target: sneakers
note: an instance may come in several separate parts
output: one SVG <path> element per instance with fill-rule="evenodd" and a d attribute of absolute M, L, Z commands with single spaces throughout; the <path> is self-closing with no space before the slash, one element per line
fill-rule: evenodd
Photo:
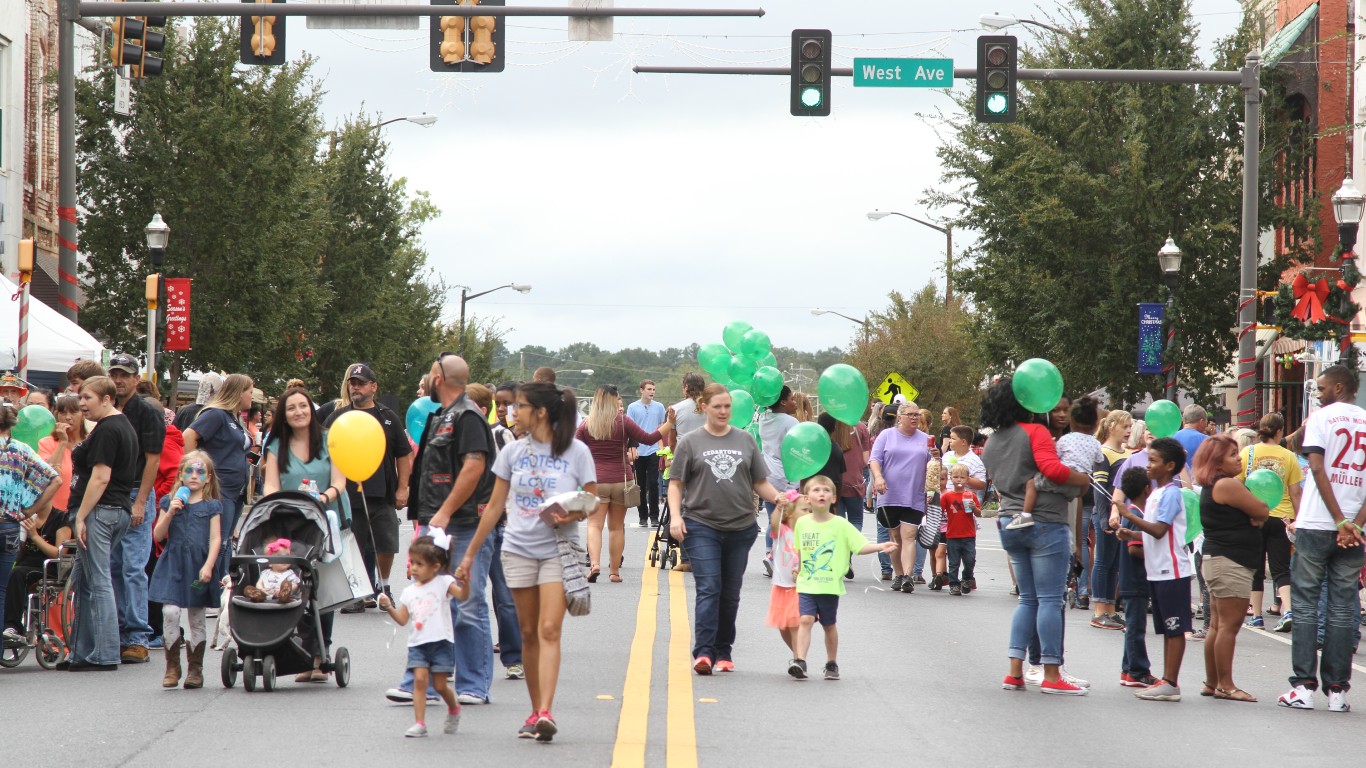
<path fill-rule="evenodd" d="M 961 582 L 965 592 L 977 589 L 977 584 L 975 578 L 966 578 Z"/>
<path fill-rule="evenodd" d="M 719 672 L 733 672 L 735 668 L 733 661 L 729 660 L 718 660 L 714 666 L 714 671 Z"/>
<path fill-rule="evenodd" d="M 773 574 L 773 568 L 771 560 L 766 556 L 762 561 L 765 577 L 771 578 Z"/>
<path fill-rule="evenodd" d="M 910 577 L 905 577 L 902 583 L 901 591 L 908 594 L 914 592 L 916 582 Z M 922 578 L 919 583 L 924 583 Z"/>
<path fill-rule="evenodd" d="M 1086 680 L 1070 674 L 1064 666 L 1059 669 L 1061 678 L 1072 685 L 1083 688 L 1091 688 L 1090 682 Z"/>
<path fill-rule="evenodd" d="M 1034 525 L 1033 515 L 1021 513 L 1014 516 L 1010 523 L 1006 525 L 1005 530 L 1017 530 Z"/>
<path fill-rule="evenodd" d="M 793 659 L 789 661 L 788 672 L 789 675 L 798 680 L 803 680 L 807 678 L 807 665 L 805 661 L 800 659 Z"/>
<path fill-rule="evenodd" d="M 963 593 L 962 588 L 960 584 L 950 584 L 949 594 L 955 596 L 960 596 L 965 593 Z"/>
<path fill-rule="evenodd" d="M 1289 691 L 1278 698 L 1277 705 L 1293 709 L 1303 709 L 1310 710 L 1314 709 L 1313 690 L 1301 685 L 1296 685 Z M 1345 706 L 1345 696 L 1343 702 Z"/>
<path fill-rule="evenodd" d="M 458 707 L 456 711 L 448 712 L 443 728 L 443 733 L 449 735 L 457 733 L 460 720 L 460 712 Z"/>
<path fill-rule="evenodd" d="M 906 579 L 904 576 L 897 575 L 892 579 L 892 583 L 890 588 L 892 592 L 897 592 L 901 590 L 902 586 Z"/>
<path fill-rule="evenodd" d="M 1328 707 L 1328 711 L 1333 712 L 1348 712 L 1351 708 L 1346 699 L 1346 691 L 1340 689 L 1330 688 L 1327 689 Z"/>
<path fill-rule="evenodd" d="M 1031 665 L 1026 667 L 1025 673 L 1023 678 L 1026 684 L 1034 686 L 1040 686 L 1044 680 L 1044 670 L 1042 666 L 1035 666 Z"/>
<path fill-rule="evenodd" d="M 1180 688 L 1161 678 L 1156 684 L 1138 691 L 1134 694 L 1136 698 L 1148 701 L 1157 701 L 1176 702 L 1181 700 Z"/>
<path fill-rule="evenodd" d="M 1025 690 L 1025 679 L 1022 677 L 1014 677 L 1007 675 L 1004 678 L 1001 686 L 1003 690 L 1012 691 Z"/>
<path fill-rule="evenodd" d="M 535 739 L 539 742 L 550 742 L 558 731 L 557 725 L 554 720 L 549 711 L 543 711 L 538 714 L 535 723 L 536 734 Z"/>
<path fill-rule="evenodd" d="M 926 581 L 920 573 L 915 573 L 912 580 L 914 584 L 926 584 Z"/>
<path fill-rule="evenodd" d="M 458 703 L 468 705 L 483 705 L 488 703 L 487 699 L 467 693 L 460 693 L 456 698 Z"/>
<path fill-rule="evenodd" d="M 350 615 L 364 613 L 366 609 L 365 603 L 362 601 L 357 601 L 347 607 L 340 609 L 340 613 Z"/>
<path fill-rule="evenodd" d="M 824 679 L 828 681 L 832 680 L 836 681 L 840 679 L 839 667 L 837 663 L 833 661 L 828 661 L 824 667 Z"/>
<path fill-rule="evenodd" d="M 149 661 L 148 649 L 142 645 L 129 645 L 120 653 L 120 659 L 123 664 L 144 663 Z"/>
<path fill-rule="evenodd" d="M 539 718 L 539 713 L 533 712 L 519 729 L 517 733 L 518 738 L 527 739 L 535 738 L 537 735 L 537 722 Z"/>
<path fill-rule="evenodd" d="M 1089 596 L 1084 594 L 1080 595 L 1077 595 L 1075 601 L 1075 607 L 1078 609 L 1086 609 L 1090 607 Z"/>
<path fill-rule="evenodd" d="M 1252 616 L 1246 620 L 1245 625 L 1250 628 L 1265 629 L 1265 622 L 1263 616 Z"/>
<path fill-rule="evenodd" d="M 524 668 L 522 664 L 513 664 L 505 667 L 506 679 L 513 680 L 519 680 L 525 678 Z"/>
<path fill-rule="evenodd" d="M 928 586 L 931 591 L 941 591 L 947 582 L 947 574 L 934 574 L 931 579 Z"/>
<path fill-rule="evenodd" d="M 1013 585 L 1009 593 L 1012 596 L 1019 597 L 1020 594 L 1018 585 Z"/>
<path fill-rule="evenodd" d="M 1292 611 L 1286 611 L 1276 625 L 1273 631 L 1279 633 L 1289 633 L 1292 631 L 1293 623 L 1293 618 Z"/>
<path fill-rule="evenodd" d="M 712 659 L 706 656 L 700 656 L 695 659 L 693 668 L 697 675 L 708 676 L 712 674 L 713 664 Z"/>
<path fill-rule="evenodd" d="M 1189 640 L 1197 642 L 1202 642 L 1208 637 L 1208 629 L 1202 628 L 1194 631 L 1189 636 Z"/>
<path fill-rule="evenodd" d="M 1089 692 L 1087 688 L 1075 685 L 1069 682 L 1065 679 L 1060 678 L 1058 681 L 1050 681 L 1044 680 L 1041 684 L 1041 692 L 1045 694 L 1057 695 L 1086 696 Z"/>
<path fill-rule="evenodd" d="M 1092 618 L 1090 622 L 1091 627 L 1108 630 L 1121 630 L 1125 629 L 1125 625 L 1117 620 L 1110 614 L 1102 614 Z"/>
<path fill-rule="evenodd" d="M 415 723 L 405 731 L 405 737 L 410 738 L 424 738 L 428 736 L 428 730 L 424 723 Z"/>
<path fill-rule="evenodd" d="M 892 580 L 894 576 L 893 572 L 889 571 L 882 571 L 881 574 L 881 580 L 886 581 Z"/>
<path fill-rule="evenodd" d="M 23 647 L 26 643 L 26 639 L 21 631 L 12 627 L 6 627 L 3 632 L 3 645 L 8 648 Z"/>
<path fill-rule="evenodd" d="M 413 692 L 407 691 L 397 688 L 390 688 L 385 693 L 385 697 L 390 701 L 398 703 L 411 703 L 413 700 Z"/>
<path fill-rule="evenodd" d="M 1149 674 L 1138 676 L 1134 676 L 1128 673 L 1121 673 L 1120 685 L 1124 687 L 1139 688 L 1145 688 L 1156 684 L 1158 680 Z"/>

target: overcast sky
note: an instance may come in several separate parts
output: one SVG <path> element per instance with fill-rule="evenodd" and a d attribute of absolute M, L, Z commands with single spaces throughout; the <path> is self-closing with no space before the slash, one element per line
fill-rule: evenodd
<path fill-rule="evenodd" d="M 830 118 L 790 117 L 786 76 L 632 75 L 631 65 L 786 64 L 792 28 L 831 28 L 837 67 L 856 57 L 948 57 L 970 68 L 983 12 L 1047 19 L 1059 4 L 1002 0 L 817 2 L 813 0 L 615 0 L 617 6 L 766 7 L 765 18 L 617 19 L 613 42 L 567 43 L 566 19 L 512 19 L 508 25 L 507 70 L 501 74 L 454 75 L 429 72 L 426 19 L 418 32 L 309 30 L 299 17 L 289 20 L 288 55 L 311 52 L 326 91 L 324 113 L 332 124 L 362 108 L 387 118 L 427 112 L 440 116 L 430 129 L 402 122 L 384 128 L 391 145 L 389 171 L 430 194 L 443 215 L 423 232 L 432 269 L 447 282 L 480 291 L 509 282 L 530 283 L 529 295 L 506 290 L 469 302 L 470 313 L 499 319 L 511 349 L 535 343 L 551 348 L 587 340 L 609 350 L 632 346 L 655 348 L 719 341 L 723 324 L 741 318 L 768 332 L 775 344 L 810 350 L 848 343 L 859 327 L 838 317 L 810 315 L 816 305 L 857 317 L 883 306 L 889 289 L 913 292 L 932 279 L 943 287 L 944 235 L 901 218 L 871 222 L 863 215 L 875 208 L 934 218 L 919 201 L 939 180 L 938 137 L 918 113 L 958 109 L 942 90 L 853 88 L 850 78 L 836 78 Z M 1241 14 L 1239 0 L 1192 0 L 1204 50 L 1235 27 Z M 444 315 L 458 317 L 459 288 L 454 288 Z M 955 233 L 956 252 L 971 244 L 971 233 Z M 1022 38 L 1051 33 L 1030 27 L 1014 27 Z"/>

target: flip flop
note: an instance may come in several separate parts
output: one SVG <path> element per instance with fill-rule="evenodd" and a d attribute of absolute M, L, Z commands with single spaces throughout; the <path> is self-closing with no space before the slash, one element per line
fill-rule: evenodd
<path fill-rule="evenodd" d="M 1235 688 L 1230 690 L 1221 689 L 1217 689 L 1214 695 L 1214 699 L 1253 703 L 1257 703 L 1258 699 L 1249 693 L 1239 688 Z"/>
<path fill-rule="evenodd" d="M 1202 689 L 1199 695 L 1203 697 L 1217 697 L 1218 693 L 1221 689 L 1210 685 L 1206 682 L 1202 682 Z"/>
<path fill-rule="evenodd" d="M 594 566 L 590 571 L 590 573 L 587 578 L 588 583 L 596 583 L 597 580 L 600 574 L 600 568 Z"/>
<path fill-rule="evenodd" d="M 617 574 L 613 574 L 609 576 L 609 580 L 614 583 L 622 583 L 622 577 Z"/>

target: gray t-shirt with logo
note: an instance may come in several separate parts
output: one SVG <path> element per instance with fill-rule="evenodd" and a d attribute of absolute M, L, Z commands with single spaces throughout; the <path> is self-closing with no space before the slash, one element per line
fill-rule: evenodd
<path fill-rule="evenodd" d="M 742 531 L 756 524 L 753 484 L 768 478 L 768 470 L 754 437 L 744 430 L 730 428 L 726 435 L 716 436 L 704 429 L 697 429 L 683 436 L 678 442 L 670 479 L 682 482 L 684 493 L 684 518 L 721 531 Z"/>

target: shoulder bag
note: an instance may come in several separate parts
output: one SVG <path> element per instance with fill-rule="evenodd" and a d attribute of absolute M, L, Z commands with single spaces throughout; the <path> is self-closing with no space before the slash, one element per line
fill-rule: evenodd
<path fill-rule="evenodd" d="M 637 508 L 640 504 L 641 489 L 632 469 L 631 464 L 627 459 L 627 445 L 629 441 L 624 421 L 629 417 L 623 415 L 621 424 L 623 439 L 623 474 L 625 505 L 627 509 Z"/>
<path fill-rule="evenodd" d="M 591 597 L 590 588 L 582 564 L 586 558 L 585 550 L 575 541 L 566 535 L 560 528 L 556 526 L 555 530 L 562 567 L 566 602 L 568 613 L 572 616 L 585 616 L 591 612 Z"/>

